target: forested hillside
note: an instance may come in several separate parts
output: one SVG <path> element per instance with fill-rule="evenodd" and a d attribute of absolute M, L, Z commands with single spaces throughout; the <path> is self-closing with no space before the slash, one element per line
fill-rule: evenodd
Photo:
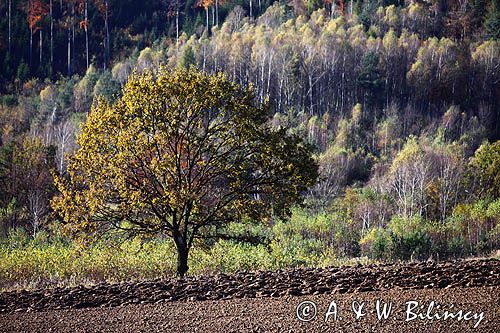
<path fill-rule="evenodd" d="M 366 256 L 385 259 L 423 257 L 438 253 L 444 256 L 484 255 L 498 248 L 500 240 L 500 19 L 500 0 L 365 1 L 301 0 L 286 1 L 256 0 L 151 0 L 1 0 L 0 5 L 0 95 L 0 227 L 4 236 L 21 227 L 35 237 L 38 232 L 58 234 L 62 218 L 53 212 L 49 202 L 57 194 L 53 175 L 66 176 L 67 158 L 74 152 L 81 121 L 85 120 L 96 95 L 111 103 L 117 99 L 131 72 L 141 73 L 165 65 L 171 68 L 196 68 L 209 73 L 224 72 L 229 80 L 254 89 L 258 103 L 268 103 L 270 125 L 299 135 L 313 147 L 320 174 L 317 184 L 305 194 L 307 207 L 295 210 L 289 225 L 273 220 L 266 230 L 243 227 L 245 233 L 267 245 L 267 251 L 281 258 L 278 265 L 313 264 L 325 256 Z M 232 234 L 243 229 L 235 226 Z"/>

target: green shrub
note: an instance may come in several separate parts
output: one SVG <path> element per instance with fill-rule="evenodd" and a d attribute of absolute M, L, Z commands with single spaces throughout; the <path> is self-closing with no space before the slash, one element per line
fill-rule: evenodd
<path fill-rule="evenodd" d="M 394 216 L 389 225 L 389 229 L 391 230 L 392 253 L 392 257 L 405 260 L 412 259 L 425 259 L 430 255 L 432 247 L 432 242 L 428 232 L 429 230 L 429 225 L 421 216 L 415 216 L 411 218 L 405 218 L 398 216 Z"/>
<path fill-rule="evenodd" d="M 392 259 L 391 246 L 392 248 L 392 239 L 391 235 L 389 231 L 385 229 L 380 227 L 376 227 L 371 229 L 359 242 L 361 249 L 361 253 L 368 256 L 369 258 L 378 259 Z"/>
<path fill-rule="evenodd" d="M 460 204 L 455 207 L 452 214 L 446 221 L 452 237 L 459 237 L 463 239 L 463 247 L 465 254 L 469 255 L 476 254 L 485 254 L 499 248 L 500 244 L 500 229 L 499 225 L 500 217 L 500 199 L 493 200 L 487 199 L 482 199 L 473 203 L 467 204 Z"/>

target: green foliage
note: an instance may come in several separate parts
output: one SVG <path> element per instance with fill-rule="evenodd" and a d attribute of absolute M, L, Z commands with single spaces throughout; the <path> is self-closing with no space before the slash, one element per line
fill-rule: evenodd
<path fill-rule="evenodd" d="M 500 40 L 500 1 L 496 0 L 492 0 L 489 7 L 486 15 L 484 24 L 486 36 L 491 40 Z"/>
<path fill-rule="evenodd" d="M 91 96 L 95 96 L 102 99 L 112 103 L 118 96 L 120 92 L 120 87 L 119 83 L 114 80 L 111 75 L 110 71 L 106 71 L 101 74 L 96 82 Z"/>
<path fill-rule="evenodd" d="M 474 157 L 471 161 L 471 166 L 474 172 L 479 179 L 479 191 L 494 198 L 500 197 L 500 140 L 493 143 L 485 142 L 476 150 Z"/>
<path fill-rule="evenodd" d="M 428 223 L 420 217 L 407 218 L 403 218 L 396 216 L 391 221 L 389 227 L 392 233 L 393 256 L 406 260 L 411 259 L 426 259 L 430 254 L 432 243 L 428 233 Z"/>
<path fill-rule="evenodd" d="M 6 243 L 0 244 L 0 288 L 7 288 L 12 286 L 35 287 L 83 284 L 102 281 L 112 282 L 116 281 L 145 279 L 171 275 L 175 266 L 175 249 L 168 243 L 159 241 L 149 242 L 143 242 L 139 239 L 128 241 L 101 241 L 83 249 L 78 243 L 51 242 L 39 236 L 29 242 L 20 230 L 10 236 Z"/>
<path fill-rule="evenodd" d="M 425 259 L 432 255 L 432 248 L 433 244 L 430 235 L 430 226 L 426 221 L 419 217 L 409 218 L 403 218 L 398 216 L 394 216 L 389 224 L 387 228 L 377 227 L 371 229 L 359 242 L 363 253 L 367 255 L 371 258 L 391 260 L 400 259 L 407 260 L 412 259 Z"/>
<path fill-rule="evenodd" d="M 21 288 L 35 288 L 99 283 L 103 281 L 112 282 L 169 277 L 176 272 L 176 245 L 170 239 L 158 238 L 144 238 L 122 239 L 110 233 L 96 242 L 84 245 L 58 237 L 47 237 L 47 233 L 40 233 L 34 240 L 21 228 L 10 231 L 9 236 L 0 242 L 0 289 Z M 190 256 L 190 273 L 196 275 L 202 274 L 229 273 L 244 270 L 272 270 L 303 266 L 316 266 L 343 265 L 355 262 L 367 262 L 367 258 L 350 259 L 338 256 L 332 247 L 325 244 L 324 240 L 330 233 L 329 229 L 330 217 L 324 213 L 314 218 L 301 210 L 294 210 L 290 224 L 279 221 L 270 230 L 270 243 L 257 245 L 229 240 L 219 240 L 207 248 L 194 246 Z"/>
<path fill-rule="evenodd" d="M 178 67 L 181 68 L 189 69 L 189 67 L 196 64 L 195 54 L 194 53 L 191 46 L 187 45 L 183 51 L 183 53 L 181 59 L 180 59 Z"/>
<path fill-rule="evenodd" d="M 87 112 L 90 108 L 93 99 L 93 95 L 92 95 L 96 81 L 97 81 L 99 76 L 95 67 L 92 63 L 82 78 L 74 87 L 74 101 L 75 107 L 77 112 Z"/>
<path fill-rule="evenodd" d="M 373 21 L 373 17 L 375 13 L 377 6 L 377 1 L 366 1 L 363 7 L 361 8 L 363 8 L 359 14 L 359 19 L 361 23 L 362 23 L 366 31 L 370 27 Z M 358 0 L 358 5 L 356 6 L 359 6 L 359 4 L 364 2 L 362 0 Z"/>
<path fill-rule="evenodd" d="M 479 200 L 471 204 L 460 204 L 455 207 L 452 214 L 447 222 L 450 232 L 454 238 L 461 240 L 461 244 L 462 250 L 468 254 L 481 253 L 487 253 L 492 251 L 500 245 L 500 240 L 498 232 L 499 229 L 500 215 L 499 205 L 500 199 L 492 200 L 485 199 Z"/>
<path fill-rule="evenodd" d="M 360 239 L 361 252 L 366 255 L 370 258 L 377 259 L 395 259 L 391 256 L 393 255 L 393 251 L 391 247 L 393 239 L 390 232 L 386 229 L 380 227 L 372 228 L 372 229 Z"/>
<path fill-rule="evenodd" d="M 27 64 L 23 62 L 21 62 L 18 67 L 17 70 L 16 79 L 22 84 L 29 79 L 29 68 Z"/>
<path fill-rule="evenodd" d="M 322 4 L 323 4 L 321 0 L 307 0 L 307 9 L 309 14 L 310 14 L 317 10 L 317 9 L 321 8 Z"/>

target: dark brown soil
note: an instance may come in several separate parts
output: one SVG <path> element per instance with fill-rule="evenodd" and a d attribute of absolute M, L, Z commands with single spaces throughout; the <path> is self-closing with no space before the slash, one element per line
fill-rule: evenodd
<path fill-rule="evenodd" d="M 0 332 L 193 332 L 261 332 L 318 331 L 355 332 L 359 331 L 424 332 L 460 332 L 470 330 L 479 319 L 471 316 L 483 312 L 484 318 L 478 323 L 477 330 L 481 332 L 497 332 L 500 325 L 500 261 L 492 259 L 436 263 L 432 262 L 406 264 L 374 265 L 320 269 L 298 269 L 273 272 L 243 272 L 232 275 L 220 275 L 209 277 L 191 277 L 181 280 L 156 281 L 95 286 L 90 288 L 65 288 L 27 292 L 9 292 L 0 294 Z M 304 300 L 315 301 L 318 315 L 310 322 L 302 322 L 297 319 L 296 308 Z M 388 320 L 378 321 L 374 312 L 377 300 L 393 303 L 393 312 Z M 425 317 L 431 301 L 436 302 L 429 318 L 404 321 L 409 301 L 418 301 L 415 312 Z M 462 315 L 469 312 L 469 320 L 461 319 L 437 320 L 435 314 L 442 315 L 445 310 L 452 314 L 462 310 Z M 339 319 L 325 323 L 324 318 L 331 301 L 336 301 Z M 365 316 L 356 321 L 351 307 L 354 300 L 365 303 Z"/>
<path fill-rule="evenodd" d="M 427 332 L 472 332 L 498 333 L 500 325 L 500 287 L 472 287 L 464 288 L 413 290 L 392 290 L 373 292 L 356 292 L 344 294 L 330 293 L 313 296 L 291 296 L 276 298 L 256 298 L 210 301 L 178 301 L 161 304 L 130 305 L 108 308 L 72 309 L 36 312 L 24 312 L 0 315 L 0 332 L 25 332 L 33 333 L 58 332 L 62 333 L 87 332 L 202 332 L 338 332 Z M 416 300 L 426 305 L 433 301 L 445 308 L 453 304 L 455 309 L 476 312 L 484 312 L 484 318 L 474 330 L 475 321 L 441 320 L 420 320 L 406 321 L 405 302 Z M 315 301 L 318 311 L 316 316 L 311 322 L 301 322 L 296 317 L 296 305 L 305 300 Z M 393 303 L 393 311 L 388 320 L 378 321 L 373 311 L 377 300 Z M 368 313 L 357 321 L 351 310 L 353 301 L 364 302 Z M 334 321 L 332 315 L 328 322 L 323 321 L 331 300 L 336 302 L 340 319 Z"/>

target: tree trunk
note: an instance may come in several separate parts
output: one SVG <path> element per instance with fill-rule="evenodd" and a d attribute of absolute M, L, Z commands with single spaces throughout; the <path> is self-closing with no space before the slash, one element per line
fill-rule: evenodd
<path fill-rule="evenodd" d="M 104 69 L 106 69 L 107 62 L 109 58 L 110 50 L 110 38 L 109 34 L 108 15 L 108 1 L 105 1 L 105 29 L 106 33 L 105 42 L 105 54 Z"/>
<path fill-rule="evenodd" d="M 49 6 L 50 6 L 49 10 L 50 12 L 50 62 L 52 68 L 53 58 L 53 5 L 52 0 L 50 0 Z"/>
<path fill-rule="evenodd" d="M 32 65 L 32 52 L 33 46 L 32 48 L 33 42 L 33 31 L 34 30 L 30 29 L 30 43 L 29 58 L 30 68 Z"/>
<path fill-rule="evenodd" d="M 85 33 L 86 51 L 86 67 L 88 70 L 89 66 L 89 50 L 88 31 L 88 0 L 86 0 L 85 3 L 85 9 L 84 7 L 85 13 L 84 12 L 85 18 Z"/>
<path fill-rule="evenodd" d="M 177 2 L 176 15 L 176 51 L 178 54 L 179 48 L 179 11 L 178 4 Z"/>
<path fill-rule="evenodd" d="M 32 61 L 32 53 L 33 35 L 33 28 L 30 22 L 29 23 L 30 34 L 29 49 L 29 65 L 31 71 Z M 31 1 L 28 1 L 28 19 L 31 19 L 29 18 L 32 6 Z"/>
<path fill-rule="evenodd" d="M 215 24 L 218 28 L 219 22 L 218 7 L 218 0 L 215 0 L 216 16 L 216 24 Z"/>
<path fill-rule="evenodd" d="M 202 70 L 205 71 L 206 63 L 206 44 L 207 43 L 203 42 L 203 65 Z M 208 34 L 208 29 L 207 31 L 207 36 Z"/>
<path fill-rule="evenodd" d="M 8 7 L 8 50 L 10 56 L 11 48 L 11 8 L 12 0 L 9 0 Z"/>
<path fill-rule="evenodd" d="M 186 241 L 182 236 L 178 235 L 177 234 L 174 238 L 177 250 L 178 257 L 177 260 L 177 275 L 182 278 L 188 270 L 189 269 L 188 264 L 188 256 L 189 250 Z"/>
<path fill-rule="evenodd" d="M 68 28 L 68 32 L 67 49 L 67 64 L 68 76 L 72 75 L 71 74 L 71 30 L 69 26 Z"/>
<path fill-rule="evenodd" d="M 72 49 L 71 53 L 72 57 L 74 57 L 76 53 L 75 50 L 75 20 L 74 22 L 75 16 L 75 6 L 73 3 L 71 13 L 71 40 L 72 46 L 71 44 Z"/>
<path fill-rule="evenodd" d="M 40 36 L 39 45 L 39 64 L 40 68 L 42 66 L 42 62 L 43 46 L 43 31 L 44 30 L 40 29 L 39 38 Z"/>
<path fill-rule="evenodd" d="M 206 14 L 206 21 L 207 37 L 208 35 L 210 30 L 209 27 L 209 18 L 208 7 L 205 8 Z"/>

